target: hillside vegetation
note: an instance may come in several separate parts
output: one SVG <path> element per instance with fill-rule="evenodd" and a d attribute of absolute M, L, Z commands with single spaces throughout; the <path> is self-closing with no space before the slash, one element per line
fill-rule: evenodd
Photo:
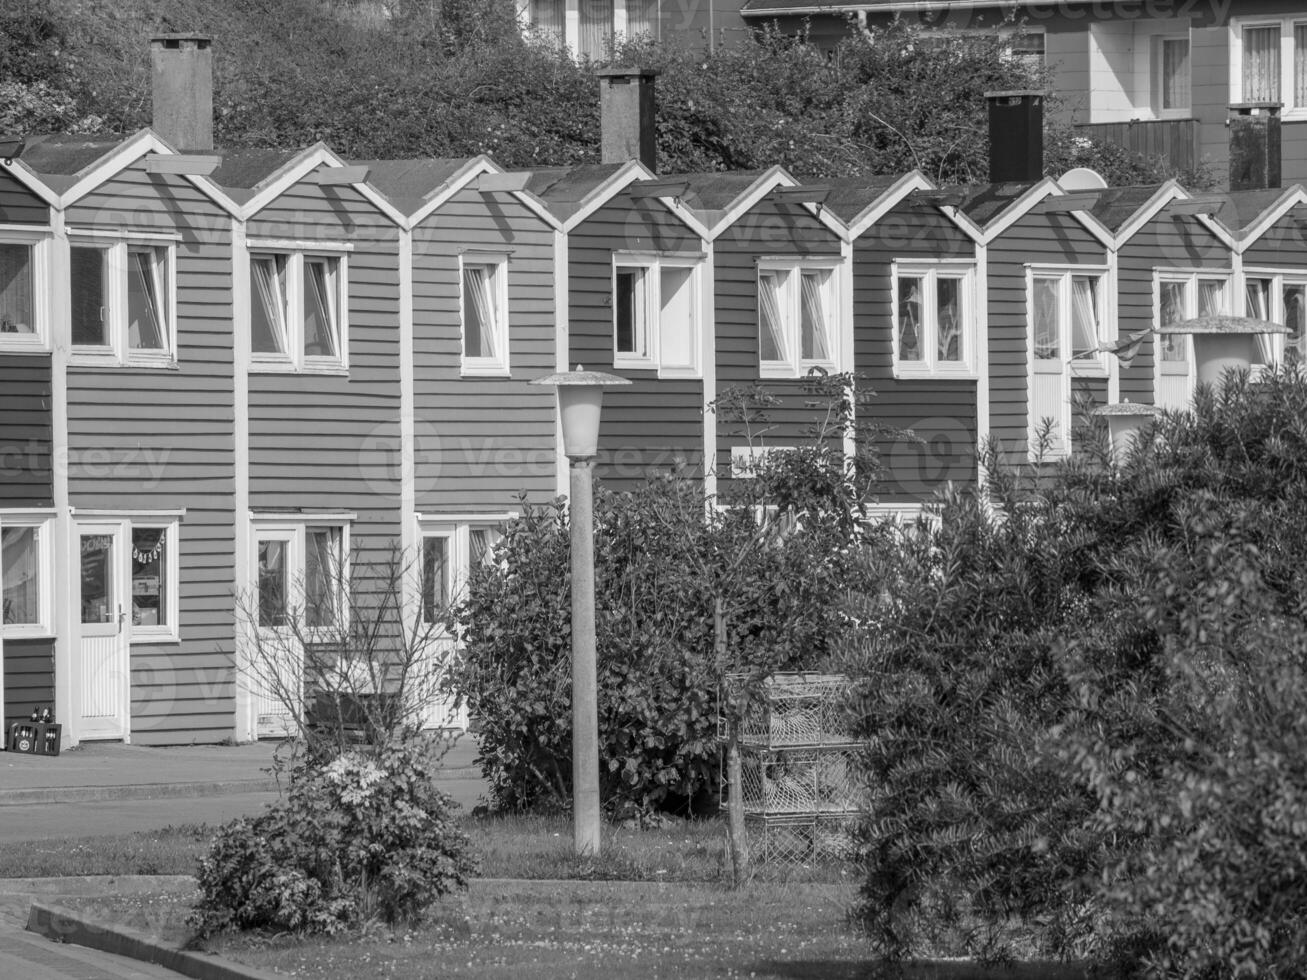
<path fill-rule="evenodd" d="M 0 132 L 132 132 L 150 121 L 148 37 L 160 32 L 204 32 L 215 37 L 215 116 L 219 144 L 299 147 L 323 140 L 347 157 L 370 158 L 488 154 L 509 167 L 597 162 L 599 135 L 597 85 L 590 64 L 573 62 L 546 41 L 518 35 L 513 0 L 8 0 L 0 14 Z M 778 163 L 807 178 L 899 172 L 916 167 L 942 183 L 985 180 L 987 151 L 983 91 L 1043 84 L 1005 56 L 995 39 L 978 38 L 941 45 L 924 42 L 914 27 L 894 26 L 872 39 L 851 35 L 831 57 L 796 39 L 769 33 L 710 54 L 702 37 L 670 45 L 629 42 L 613 52 L 614 61 L 659 67 L 659 161 L 664 172 L 759 168 Z M 1073 165 L 1095 165 L 1117 184 L 1172 177 L 1160 164 L 1073 137 L 1067 127 L 1048 126 L 1048 172 L 1058 174 Z M 1179 175 L 1199 185 L 1203 175 Z"/>

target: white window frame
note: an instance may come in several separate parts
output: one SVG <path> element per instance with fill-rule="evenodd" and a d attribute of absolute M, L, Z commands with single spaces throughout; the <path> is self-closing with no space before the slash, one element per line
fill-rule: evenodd
<path fill-rule="evenodd" d="M 559 42 L 565 46 L 574 58 L 579 51 L 580 41 L 580 5 L 585 0 L 564 0 L 563 23 L 562 33 L 558 36 Z M 613 23 L 612 28 L 614 39 L 619 40 L 626 36 L 630 17 L 626 0 L 613 0 Z M 522 2 L 517 9 L 520 28 L 524 32 L 531 30 L 531 11 L 529 2 Z M 655 40 L 662 38 L 661 17 L 662 13 L 661 8 L 656 23 Z"/>
<path fill-rule="evenodd" d="M 613 254 L 610 289 L 612 312 L 611 335 L 614 367 L 632 370 L 656 370 L 659 378 L 697 378 L 702 376 L 701 351 L 701 304 L 702 256 L 685 254 L 623 252 Z M 667 268 L 690 269 L 688 285 L 691 317 L 688 342 L 691 357 L 688 364 L 668 364 L 662 346 L 662 272 Z M 639 269 L 643 274 L 637 307 L 637 321 L 633 328 L 644 335 L 644 353 L 619 352 L 617 345 L 617 277 L 620 270 Z"/>
<path fill-rule="evenodd" d="M 485 252 L 469 251 L 459 255 L 458 274 L 460 348 L 461 376 L 475 376 L 510 377 L 511 371 L 509 290 L 508 286 L 509 266 L 509 255 L 501 252 Z M 467 298 L 464 286 L 464 270 L 466 265 L 490 267 L 490 288 L 493 294 L 495 321 L 490 327 L 496 354 L 491 357 L 470 357 L 466 355 L 466 312 Z"/>
<path fill-rule="evenodd" d="M 421 572 L 421 549 L 426 538 L 444 538 L 447 542 L 446 560 L 448 564 L 447 583 L 449 604 L 456 604 L 467 585 L 471 567 L 471 532 L 475 529 L 486 529 L 495 534 L 491 548 L 502 539 L 501 527 L 519 515 L 514 512 L 456 515 L 420 514 L 417 518 L 417 538 L 419 550 L 418 601 L 419 622 L 431 626 L 425 618 L 425 585 Z"/>
<path fill-rule="evenodd" d="M 43 353 L 51 350 L 51 277 L 53 240 L 50 230 L 22 226 L 0 225 L 0 244 L 28 246 L 31 254 L 32 312 L 32 334 L 0 332 L 0 353 Z"/>
<path fill-rule="evenodd" d="M 1260 267 L 1245 267 L 1242 271 L 1242 282 L 1239 294 L 1247 305 L 1247 281 L 1251 279 L 1268 279 L 1272 281 L 1272 287 L 1270 299 L 1270 321 L 1284 325 L 1285 320 L 1284 295 L 1285 286 L 1299 286 L 1307 290 L 1307 270 L 1299 269 Z M 1283 362 L 1287 346 L 1287 334 L 1276 334 L 1271 337 L 1275 363 Z M 1245 315 L 1254 315 L 1245 308 Z"/>
<path fill-rule="evenodd" d="M 974 262 L 954 260 L 897 260 L 891 263 L 890 277 L 893 375 L 897 378 L 945 378 L 974 379 L 976 375 L 976 302 L 975 289 L 976 267 Z M 901 360 L 899 281 L 901 277 L 919 277 L 926 280 L 921 329 L 923 358 L 919 361 Z M 938 336 L 937 281 L 941 277 L 960 280 L 961 360 L 957 362 L 938 362 Z"/>
<path fill-rule="evenodd" d="M 304 620 L 305 611 L 302 604 L 307 587 L 307 533 L 309 528 L 327 527 L 340 529 L 342 562 L 339 585 L 340 618 L 336 626 L 346 631 L 350 624 L 350 598 L 352 585 L 351 526 L 355 515 L 325 514 L 307 514 L 290 521 L 282 515 L 257 516 L 252 522 L 251 539 L 251 563 L 253 610 L 257 620 L 249 626 L 254 629 L 284 629 L 289 627 L 264 626 L 257 622 L 260 598 L 259 593 L 258 545 L 263 540 L 288 540 L 288 606 L 293 607 L 299 602 L 300 627 L 305 638 L 311 640 L 316 636 L 331 638 L 333 627 L 309 626 Z"/>
<path fill-rule="evenodd" d="M 792 379 L 804 377 L 813 369 L 835 372 L 842 361 L 841 352 L 843 309 L 841 282 L 842 259 L 835 257 L 760 257 L 757 264 L 754 286 L 758 309 L 755 339 L 759 346 L 759 378 Z M 825 359 L 810 359 L 801 357 L 801 277 L 804 272 L 824 271 L 828 273 L 827 338 L 830 357 Z M 780 324 L 786 347 L 785 356 L 782 360 L 766 361 L 761 358 L 761 274 L 778 272 L 786 275 L 780 289 Z"/>
<path fill-rule="evenodd" d="M 283 353 L 253 351 L 252 329 L 249 371 L 260 373 L 347 374 L 349 369 L 349 253 L 353 246 L 341 243 L 251 239 L 245 245 L 250 309 L 244 312 L 252 321 L 254 304 L 260 302 L 254 283 L 253 263 L 256 257 L 284 256 L 286 260 L 286 319 L 284 340 L 287 350 Z M 304 332 L 305 261 L 309 259 L 323 259 L 336 263 L 335 275 L 336 331 L 337 356 L 306 355 Z"/>
<path fill-rule="evenodd" d="M 1243 36 L 1245 28 L 1263 28 L 1278 27 L 1280 31 L 1280 85 L 1279 100 L 1282 105 L 1282 117 L 1307 119 L 1307 105 L 1299 106 L 1294 103 L 1295 85 L 1295 28 L 1300 26 L 1307 27 L 1307 14 L 1290 14 L 1281 16 L 1269 15 L 1254 15 L 1240 18 L 1232 17 L 1229 22 L 1230 40 L 1230 102 L 1237 103 L 1251 101 L 1243 91 Z"/>
<path fill-rule="evenodd" d="M 26 511 L 0 511 L 0 530 L 15 528 L 34 528 L 37 532 L 37 555 L 40 564 L 38 582 L 38 622 L 29 624 L 5 624 L 0 610 L 0 639 L 44 639 L 54 637 L 53 610 L 54 572 L 55 565 L 54 546 L 54 515 L 49 513 Z M 0 578 L 3 573 L 3 555 L 0 555 Z"/>
<path fill-rule="evenodd" d="M 129 619 L 129 642 L 134 645 L 157 643 L 174 643 L 180 641 L 180 607 L 179 594 L 180 580 L 179 567 L 181 551 L 180 544 L 180 520 L 176 518 L 154 518 L 144 516 L 128 518 L 124 544 L 129 552 L 127 585 L 131 589 L 132 532 L 137 529 L 162 530 L 164 534 L 164 559 L 166 580 L 164 584 L 167 591 L 167 624 L 148 626 L 135 625 L 134 616 Z"/>
<path fill-rule="evenodd" d="M 1141 45 L 1148 60 L 1147 71 L 1141 75 L 1148 80 L 1148 105 L 1154 118 L 1159 120 L 1191 118 L 1193 111 L 1193 45 L 1189 31 L 1156 33 L 1149 36 L 1147 45 Z M 1164 44 L 1182 40 L 1188 45 L 1189 103 L 1181 107 L 1167 108 L 1163 107 L 1163 88 Z"/>
<path fill-rule="evenodd" d="M 1154 330 L 1161 328 L 1161 288 L 1163 283 L 1180 283 L 1185 285 L 1184 302 L 1184 319 L 1197 318 L 1199 297 L 1198 284 L 1200 280 L 1220 280 L 1222 284 L 1222 308 L 1227 313 L 1234 309 L 1233 287 L 1234 277 L 1232 270 L 1189 268 L 1155 268 L 1153 280 L 1153 301 L 1152 322 Z M 1192 374 L 1194 369 L 1192 343 L 1186 336 L 1183 340 L 1186 351 L 1186 372 L 1172 372 Z M 1179 365 L 1179 361 L 1164 362 L 1161 356 L 1159 336 L 1154 358 L 1154 369 L 1157 374 L 1168 373 L 1163 370 L 1164 363 Z"/>
<path fill-rule="evenodd" d="M 68 309 L 69 364 L 76 366 L 131 367 L 162 369 L 176 368 L 177 362 L 177 294 L 176 281 L 178 236 L 134 234 L 112 235 L 105 232 L 69 231 L 69 247 L 103 250 L 106 299 L 103 315 L 104 328 L 108 343 L 104 345 L 76 345 L 71 342 L 71 303 Z M 128 278 L 131 273 L 129 253 L 139 247 L 161 251 L 163 260 L 162 276 L 156 284 L 164 290 L 161 331 L 164 348 L 159 350 L 141 350 L 131 348 L 128 341 Z M 66 291 L 71 298 L 72 286 L 70 265 Z"/>

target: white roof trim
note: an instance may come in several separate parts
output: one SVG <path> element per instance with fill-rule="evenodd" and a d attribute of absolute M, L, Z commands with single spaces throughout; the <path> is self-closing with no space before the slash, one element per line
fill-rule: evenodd
<path fill-rule="evenodd" d="M 1186 199 L 1190 197 L 1173 178 L 1164 183 L 1153 196 L 1136 211 L 1115 236 L 1116 248 L 1124 245 L 1171 202 L 1178 199 Z"/>
<path fill-rule="evenodd" d="M 738 195 L 721 213 L 721 217 L 710 226 L 708 238 L 713 241 L 738 220 L 763 198 L 777 187 L 793 187 L 798 185 L 798 181 L 779 165 L 775 165 L 755 179 L 751 185 Z M 840 235 L 842 239 L 845 233 L 841 231 Z"/>
<path fill-rule="evenodd" d="M 58 197 L 56 206 L 62 210 L 67 209 L 143 157 L 149 154 L 179 155 L 168 143 L 147 127 L 138 131 L 90 165 L 69 189 Z M 181 175 L 232 217 L 238 216 L 240 206 L 209 178 L 196 175 Z"/>
<path fill-rule="evenodd" d="M 590 216 L 633 182 L 639 180 L 652 179 L 656 176 L 638 160 L 630 160 L 609 178 L 594 189 L 578 205 L 576 211 L 562 221 L 562 229 L 569 233 Z"/>
<path fill-rule="evenodd" d="M 480 154 L 466 162 L 462 168 L 431 193 L 417 211 L 408 217 L 409 228 L 414 228 L 482 174 L 501 174 L 507 171 L 485 154 Z M 510 192 L 529 210 L 555 230 L 561 230 L 562 224 L 537 196 L 525 191 Z"/>
<path fill-rule="evenodd" d="M 693 210 L 679 198 L 669 196 L 658 198 L 665 206 L 702 239 L 709 239 L 710 231 L 708 226 Z"/>
<path fill-rule="evenodd" d="M 1289 187 L 1280 198 L 1263 212 L 1261 216 L 1237 239 L 1238 245 L 1237 250 L 1241 253 L 1258 240 L 1295 207 L 1307 203 L 1307 192 L 1301 184 L 1296 184 Z M 1238 229 L 1227 229 L 1233 236 Z M 1222 229 L 1227 227 L 1220 222 Z"/>
<path fill-rule="evenodd" d="M 847 224 L 849 240 L 855 240 L 860 237 L 871 227 L 912 193 L 937 189 L 936 185 L 919 170 L 914 170 L 904 175 L 858 215 Z"/>
<path fill-rule="evenodd" d="M 323 143 L 319 142 L 290 160 L 262 183 L 257 191 L 241 208 L 240 217 L 247 222 L 292 186 L 300 182 L 318 167 L 324 164 L 335 167 L 349 164 Z M 370 184 L 364 181 L 349 185 L 404 231 L 410 228 L 407 217 Z"/>
<path fill-rule="evenodd" d="M 1042 201 L 1051 196 L 1063 196 L 1067 194 L 1053 178 L 1045 177 L 1014 202 L 983 230 L 982 237 L 978 244 L 989 245 Z M 1088 212 L 1083 210 L 1070 213 L 1108 252 L 1115 249 L 1115 240 L 1105 226 Z"/>
<path fill-rule="evenodd" d="M 23 186 L 30 190 L 48 206 L 54 208 L 58 208 L 58 196 L 51 188 L 47 187 L 37 174 L 19 158 L 7 164 L 0 160 L 0 165 L 9 173 Z"/>

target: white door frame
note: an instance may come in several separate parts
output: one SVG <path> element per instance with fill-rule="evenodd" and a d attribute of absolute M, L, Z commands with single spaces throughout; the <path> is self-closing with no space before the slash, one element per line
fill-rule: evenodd
<path fill-rule="evenodd" d="M 274 703 L 276 697 L 265 690 L 261 675 L 273 666 L 266 662 L 268 650 L 291 654 L 297 653 L 290 629 L 261 625 L 257 618 L 260 612 L 259 574 L 260 568 L 260 542 L 277 541 L 283 544 L 284 597 L 288 603 L 293 602 L 296 586 L 296 570 L 303 567 L 303 526 L 289 523 L 268 523 L 258 522 L 251 527 L 251 577 L 248 591 L 250 610 L 256 620 L 247 626 L 250 632 L 248 656 L 245 662 L 251 675 L 239 680 L 249 686 L 253 726 L 256 737 L 282 737 L 292 733 L 293 723 L 285 708 Z M 274 642 L 261 655 L 259 641 L 264 635 Z"/>
<path fill-rule="evenodd" d="M 74 709 L 71 715 L 76 740 L 119 740 L 130 743 L 130 628 L 127 620 L 130 598 L 126 589 L 131 572 L 127 547 L 127 521 L 98 518 L 74 521 L 71 564 L 77 596 L 72 617 L 75 629 L 72 658 Z M 84 537 L 109 537 L 111 552 L 107 571 L 111 578 L 110 588 L 103 601 L 92 611 L 82 598 L 82 542 Z M 100 648 L 109 674 L 93 687 L 86 668 L 88 642 Z"/>

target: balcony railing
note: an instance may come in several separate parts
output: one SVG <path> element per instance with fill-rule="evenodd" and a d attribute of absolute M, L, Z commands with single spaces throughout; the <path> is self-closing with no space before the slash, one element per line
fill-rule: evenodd
<path fill-rule="evenodd" d="M 1077 132 L 1102 142 L 1120 145 L 1136 153 L 1152 158 L 1162 158 L 1179 171 L 1187 171 L 1195 169 L 1201 157 L 1199 141 L 1199 122 L 1194 119 L 1174 119 L 1176 120 L 1134 121 L 1076 125 Z"/>

